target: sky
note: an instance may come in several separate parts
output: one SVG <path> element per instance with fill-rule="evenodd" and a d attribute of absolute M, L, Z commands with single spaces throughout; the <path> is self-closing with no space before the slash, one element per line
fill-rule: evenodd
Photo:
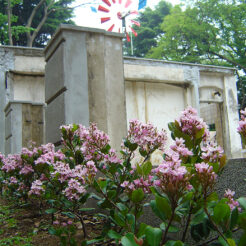
<path fill-rule="evenodd" d="M 97 8 L 99 4 L 86 4 L 82 6 L 75 8 L 74 15 L 75 13 L 75 18 L 73 19 L 77 25 L 82 26 L 100 28 L 104 29 L 108 29 L 110 23 L 107 23 L 101 24 L 100 18 L 108 16 L 108 13 L 100 12 L 95 13 L 91 11 L 91 6 L 95 7 L 97 10 Z M 161 0 L 147 0 L 147 6 L 154 8 L 154 6 Z M 89 0 L 76 0 L 73 6 L 77 6 L 84 3 L 87 3 L 94 2 Z M 138 0 L 131 0 L 134 2 L 131 5 L 132 8 L 137 10 Z M 173 5 L 181 3 L 180 2 L 180 0 L 165 0 L 168 2 L 172 3 Z M 99 3 L 103 5 L 101 6 L 107 6 L 101 1 L 103 0 L 95 0 L 93 1 Z M 121 1 L 124 2 L 124 1 L 125 0 Z"/>

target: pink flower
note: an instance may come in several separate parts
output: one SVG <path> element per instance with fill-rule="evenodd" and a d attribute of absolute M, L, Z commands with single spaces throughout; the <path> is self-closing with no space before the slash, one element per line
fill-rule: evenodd
<path fill-rule="evenodd" d="M 74 179 L 70 179 L 68 182 L 68 187 L 64 190 L 63 194 L 64 193 L 66 197 L 70 200 L 78 200 L 80 196 L 81 195 L 85 193 L 86 191 L 84 187 L 76 180 Z"/>
<path fill-rule="evenodd" d="M 187 107 L 182 113 L 180 117 L 177 121 L 182 131 L 183 132 L 189 135 L 194 139 L 196 138 L 196 135 L 199 130 L 203 129 L 205 130 L 203 135 L 202 137 L 205 142 L 207 140 L 209 136 L 209 132 L 207 124 L 202 119 L 198 117 L 196 109 L 195 109 L 191 107 Z"/>
<path fill-rule="evenodd" d="M 26 175 L 34 172 L 34 171 L 31 165 L 24 165 L 24 167 L 20 170 L 20 174 L 22 174 Z"/>
<path fill-rule="evenodd" d="M 215 143 L 211 142 L 212 143 L 207 143 L 207 145 L 206 146 L 201 148 L 202 152 L 203 151 L 202 155 L 202 159 L 207 162 L 214 162 L 212 163 L 218 162 L 223 155 L 224 152 L 221 146 L 217 146 Z"/>
<path fill-rule="evenodd" d="M 225 190 L 225 192 L 224 197 L 228 199 L 227 205 L 228 204 L 231 210 L 231 211 L 235 209 L 237 206 L 239 212 L 240 210 L 241 212 L 241 208 L 238 206 L 240 206 L 239 202 L 234 200 L 233 198 L 235 194 L 235 192 L 230 190 L 231 189 L 229 189 Z"/>
<path fill-rule="evenodd" d="M 39 180 L 35 180 L 32 184 L 31 188 L 28 194 L 30 195 L 34 194 L 32 195 L 36 195 L 40 196 L 43 191 L 44 193 L 44 188 L 41 186 L 43 185 L 41 181 Z"/>
<path fill-rule="evenodd" d="M 196 168 L 198 178 L 203 188 L 203 191 L 206 196 L 209 189 L 213 189 L 217 176 L 213 171 L 213 167 L 206 163 L 202 162 L 203 163 L 199 163 L 195 164 L 195 170 Z"/>
<path fill-rule="evenodd" d="M 185 192 L 190 189 L 189 176 L 185 166 L 181 166 L 181 161 L 175 157 L 169 156 L 168 159 L 163 162 L 163 163 L 153 170 L 153 174 L 154 172 L 158 178 L 158 179 L 154 181 L 154 185 L 158 186 L 162 191 L 163 192 L 168 195 L 169 199 L 174 203 L 174 207 L 179 199 L 184 193 Z"/>
<path fill-rule="evenodd" d="M 156 127 L 155 127 L 150 123 L 144 124 L 137 120 L 131 120 L 129 123 L 129 127 L 127 139 L 132 143 L 137 143 L 139 147 L 147 151 L 157 148 L 161 149 L 159 150 L 164 150 L 164 147 L 166 143 L 167 139 L 166 131 L 164 130 L 160 130 L 162 131 L 158 132 Z"/>

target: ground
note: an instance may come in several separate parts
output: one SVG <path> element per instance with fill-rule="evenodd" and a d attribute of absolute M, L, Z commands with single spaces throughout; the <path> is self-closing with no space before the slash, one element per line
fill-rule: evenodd
<path fill-rule="evenodd" d="M 51 216 L 47 214 L 39 215 L 37 208 L 34 206 L 18 207 L 14 206 L 13 202 L 0 197 L 0 246 L 7 245 L 30 246 L 38 245 L 39 246 L 56 246 L 60 245 L 59 238 L 55 236 L 49 235 L 48 229 L 51 223 Z M 102 222 L 97 219 L 92 215 L 87 215 L 84 219 L 86 226 L 87 232 L 90 238 L 92 238 L 100 234 L 102 227 Z M 77 242 L 82 241 L 83 235 L 82 229 L 80 227 L 76 235 Z"/>

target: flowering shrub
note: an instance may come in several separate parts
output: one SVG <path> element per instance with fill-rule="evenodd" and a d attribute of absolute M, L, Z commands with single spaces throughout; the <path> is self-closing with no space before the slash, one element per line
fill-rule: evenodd
<path fill-rule="evenodd" d="M 130 121 L 128 133 L 122 144 L 120 154 L 111 147 L 108 135 L 98 129 L 95 124 L 85 127 L 81 125 L 73 125 L 61 126 L 62 146 L 57 152 L 52 144 L 45 145 L 28 149 L 24 148 L 20 154 L 6 156 L 0 155 L 2 186 L 3 193 L 16 198 L 20 201 L 38 202 L 41 210 L 44 206 L 46 213 L 51 214 L 52 222 L 51 233 L 59 237 L 63 245 L 76 245 L 74 238 L 76 231 L 76 220 L 81 222 L 85 238 L 81 245 L 88 245 L 98 242 L 102 244 L 109 241 L 126 246 L 146 245 L 155 246 L 163 245 L 172 246 L 186 245 L 188 231 L 195 242 L 207 240 L 203 245 L 244 245 L 245 233 L 240 240 L 233 238 L 233 232 L 240 229 L 246 230 L 246 198 L 233 199 L 234 191 L 226 190 L 224 198 L 219 199 L 215 191 L 216 178 L 223 170 L 226 160 L 222 148 L 214 143 L 208 142 L 209 132 L 206 123 L 199 118 L 195 109 L 189 107 L 183 111 L 178 119 L 168 125 L 174 142 L 168 149 L 166 145 L 167 137 L 165 130 L 158 131 L 151 123 L 144 124 L 136 120 Z M 83 219 L 84 214 L 92 209 L 86 207 L 86 201 L 91 198 L 97 199 L 97 208 L 106 212 L 97 216 L 104 216 L 104 227 L 102 235 L 92 240 L 88 240 L 85 225 Z M 160 226 L 155 228 L 140 221 L 145 206 L 149 206 L 155 216 L 161 220 Z M 151 157 L 156 150 L 163 151 L 163 162 L 158 167 L 151 163 Z M 135 161 L 138 154 L 142 157 L 141 161 Z M 176 231 L 180 236 L 178 241 L 177 234 L 173 235 Z M 208 238 L 211 233 L 214 237 Z"/>
<path fill-rule="evenodd" d="M 239 121 L 239 125 L 237 129 L 238 133 L 240 134 L 244 145 L 246 144 L 246 109 L 244 110 L 242 110 L 240 111 L 241 115 L 241 120 Z"/>

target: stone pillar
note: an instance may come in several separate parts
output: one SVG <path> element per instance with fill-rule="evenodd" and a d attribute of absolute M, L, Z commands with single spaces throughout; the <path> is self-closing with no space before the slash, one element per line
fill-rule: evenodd
<path fill-rule="evenodd" d="M 225 154 L 226 152 L 228 158 L 237 158 L 241 157 L 241 149 L 242 149 L 240 136 L 237 132 L 238 123 L 239 119 L 238 110 L 237 93 L 236 84 L 236 79 L 234 75 L 228 75 L 224 77 L 224 111 L 224 117 L 225 133 L 224 131 L 225 136 L 224 141 L 225 139 Z"/>
<path fill-rule="evenodd" d="M 29 141 L 35 142 L 37 146 L 43 145 L 44 129 L 44 124 L 43 120 L 44 116 L 43 108 L 43 104 L 39 103 L 28 102 L 18 101 L 10 101 L 7 105 L 4 111 L 5 111 L 5 154 L 13 153 L 19 153 L 23 147 L 28 147 Z"/>
<path fill-rule="evenodd" d="M 49 43 L 45 50 L 46 66 L 45 86 L 46 88 L 45 98 L 47 105 L 45 114 L 46 120 L 46 142 L 50 142 L 59 144 L 60 138 L 60 134 L 59 127 L 64 124 L 79 123 L 88 126 L 90 122 L 96 122 L 99 128 L 110 135 L 112 146 L 119 147 L 121 140 L 126 134 L 126 113 L 122 48 L 122 35 L 105 31 L 100 29 L 87 28 L 68 25 L 61 25 L 59 29 Z"/>

